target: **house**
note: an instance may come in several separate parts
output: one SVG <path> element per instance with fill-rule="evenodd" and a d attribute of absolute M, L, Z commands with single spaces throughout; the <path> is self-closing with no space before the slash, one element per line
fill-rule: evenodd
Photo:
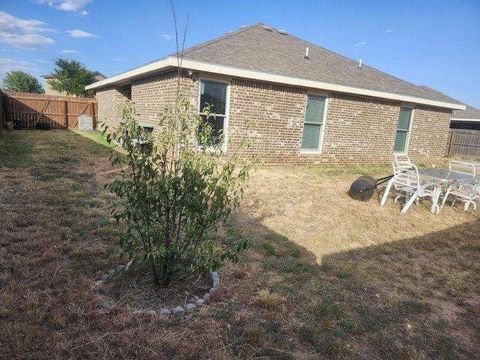
<path fill-rule="evenodd" d="M 60 92 L 55 90 L 51 87 L 50 81 L 54 79 L 54 75 L 52 74 L 48 74 L 41 77 L 45 79 L 44 89 L 46 95 L 59 95 L 63 96 L 68 95 L 64 92 Z M 95 81 L 100 81 L 106 78 L 103 74 L 97 71 L 94 72 L 95 76 Z"/>
<path fill-rule="evenodd" d="M 466 104 L 466 110 L 455 110 L 452 115 L 450 126 L 450 128 L 459 129 L 463 129 L 480 130 L 480 110 Z"/>
<path fill-rule="evenodd" d="M 443 157 L 452 111 L 466 109 L 463 104 L 439 92 L 412 84 L 308 42 L 266 25 L 255 24 L 185 50 L 183 59 L 182 90 L 188 94 L 195 111 L 201 113 L 206 103 L 213 104 L 217 115 L 214 128 L 225 133 L 224 146 L 227 152 L 247 135 L 253 144 L 244 154 L 260 153 L 268 164 L 299 164 L 389 162 L 393 152 L 408 153 L 414 160 L 431 161 Z M 139 122 L 155 127 L 157 115 L 165 104 L 173 102 L 175 96 L 177 57 L 172 55 L 95 83 L 86 87 L 95 91 L 98 104 L 98 119 L 112 125 L 119 124 L 123 100 L 128 99 L 134 101 Z"/>

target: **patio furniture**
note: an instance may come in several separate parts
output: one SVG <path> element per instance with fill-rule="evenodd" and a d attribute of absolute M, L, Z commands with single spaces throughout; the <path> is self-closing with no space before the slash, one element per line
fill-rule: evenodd
<path fill-rule="evenodd" d="M 480 176 L 480 168 L 477 164 L 468 162 L 452 160 L 449 164 L 449 178 L 453 175 L 463 174 L 471 177 L 473 181 L 469 183 L 465 181 L 454 181 L 446 190 L 440 209 L 442 209 L 449 197 L 453 198 L 452 205 L 453 206 L 457 200 L 464 203 L 464 211 L 467 211 L 472 204 L 475 211 L 477 207 L 475 200 L 480 199 L 480 180 L 476 179 L 478 171 Z"/>
<path fill-rule="evenodd" d="M 477 207 L 476 200 L 480 199 L 480 184 L 475 185 L 471 184 L 454 184 L 449 187 L 446 192 L 443 199 L 440 209 L 442 209 L 446 202 L 449 197 L 453 197 L 452 206 L 454 205 L 456 200 L 460 201 L 464 203 L 464 211 L 468 211 L 470 205 L 473 205 L 474 212 Z"/>
<path fill-rule="evenodd" d="M 479 176 L 480 174 L 480 167 L 478 167 L 479 164 L 468 162 L 455 160 L 451 160 L 449 163 L 449 171 L 453 173 L 459 173 L 466 174 L 472 176 L 477 176 L 477 171 Z"/>
<path fill-rule="evenodd" d="M 438 205 L 438 190 L 434 181 L 422 181 L 417 167 L 412 163 L 407 155 L 399 155 L 395 154 L 392 164 L 394 172 L 394 175 L 387 185 L 380 204 L 383 207 L 393 186 L 396 193 L 395 203 L 399 198 L 404 197 L 405 199 L 405 204 L 400 213 L 405 213 L 415 201 L 416 203 L 421 198 L 432 198 L 432 212 L 438 213 L 440 209 Z"/>

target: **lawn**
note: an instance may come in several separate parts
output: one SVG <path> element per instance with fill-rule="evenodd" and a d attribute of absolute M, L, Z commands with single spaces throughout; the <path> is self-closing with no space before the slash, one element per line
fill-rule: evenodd
<path fill-rule="evenodd" d="M 415 207 L 405 215 L 400 215 L 400 207 L 391 201 L 382 209 L 376 199 L 366 203 L 356 202 L 346 195 L 350 182 L 361 174 L 386 175 L 390 169 L 381 167 L 286 167 L 260 168 L 252 175 L 242 206 L 218 234 L 226 241 L 249 237 L 254 244 L 236 263 L 221 268 L 222 285 L 211 303 L 194 313 L 173 317 L 136 313 L 131 306 L 161 306 L 162 301 L 168 302 L 168 291 L 155 289 L 146 276 L 144 282 L 133 275 L 121 275 L 102 290 L 95 285 L 98 278 L 122 262 L 116 242 L 122 228 L 112 221 L 108 207 L 113 197 L 104 187 L 115 175 L 108 161 L 109 150 L 99 135 L 65 131 L 6 131 L 0 141 L 0 358 L 216 358 L 316 358 L 406 359 L 449 358 L 472 359 L 480 354 L 480 220 L 478 214 L 465 213 L 459 208 L 445 208 L 438 216 L 432 215 L 424 204 Z M 128 291 L 135 295 L 125 296 L 118 291 L 127 279 L 137 279 Z"/>

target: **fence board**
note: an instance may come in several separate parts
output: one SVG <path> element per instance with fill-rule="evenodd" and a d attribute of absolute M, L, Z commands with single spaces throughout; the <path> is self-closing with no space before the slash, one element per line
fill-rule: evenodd
<path fill-rule="evenodd" d="M 480 158 L 480 130 L 452 129 L 450 129 L 447 143 L 446 154 L 449 156 L 455 156 L 476 158 Z"/>
<path fill-rule="evenodd" d="M 3 128 L 5 123 L 4 120 L 4 95 L 2 91 L 0 89 L 0 137 L 2 134 Z"/>
<path fill-rule="evenodd" d="M 83 114 L 91 116 L 95 125 L 96 123 L 96 113 L 95 109 L 96 103 L 95 99 L 48 95 L 11 92 L 5 92 L 3 109 L 5 122 L 13 122 L 17 127 L 24 128 L 35 128 L 37 123 L 49 123 L 52 128 L 62 129 L 66 128 L 73 129 L 78 128 L 78 117 Z"/>

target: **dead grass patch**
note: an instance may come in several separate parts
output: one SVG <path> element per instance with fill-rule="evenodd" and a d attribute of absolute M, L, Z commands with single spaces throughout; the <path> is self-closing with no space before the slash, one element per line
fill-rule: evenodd
<path fill-rule="evenodd" d="M 268 290 L 260 290 L 255 297 L 255 300 L 257 304 L 268 309 L 277 310 L 281 310 L 286 302 L 286 297 L 280 294 L 271 292 Z"/>
<path fill-rule="evenodd" d="M 5 358 L 183 358 L 351 358 L 374 359 L 474 358 L 480 351 L 477 339 L 480 332 L 480 224 L 478 216 L 447 207 L 439 216 L 431 215 L 425 205 L 415 207 L 403 217 L 392 200 L 383 209 L 373 200 L 367 203 L 355 202 L 345 194 L 351 181 L 361 174 L 386 175 L 390 169 L 383 167 L 284 167 L 260 169 L 253 176 L 241 208 L 223 228 L 219 236 L 230 242 L 243 237 L 255 242 L 238 263 L 221 268 L 222 286 L 213 296 L 213 303 L 192 316 L 166 318 L 135 316 L 121 305 L 106 309 L 101 304 L 114 298 L 118 304 L 144 307 L 159 306 L 169 299 L 149 286 L 146 274 L 132 272 L 129 278 L 115 278 L 100 292 L 93 286 L 100 276 L 115 267 L 120 261 L 117 240 L 121 229 L 111 220 L 108 205 L 113 198 L 103 187 L 112 177 L 107 148 L 69 131 L 7 131 L 0 139 L 0 346 Z M 184 288 L 177 295 L 192 296 L 194 288 Z"/>

